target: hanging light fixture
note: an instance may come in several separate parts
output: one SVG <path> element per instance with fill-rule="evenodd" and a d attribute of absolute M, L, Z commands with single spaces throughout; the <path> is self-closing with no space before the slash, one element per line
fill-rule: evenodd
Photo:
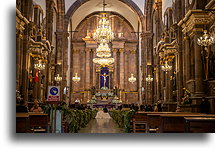
<path fill-rule="evenodd" d="M 94 63 L 98 64 L 103 67 L 109 66 L 109 65 L 113 64 L 115 60 L 113 59 L 115 58 L 94 58 L 93 61 Z"/>
<path fill-rule="evenodd" d="M 101 15 L 101 20 L 100 18 L 98 26 L 97 28 L 94 34 L 93 33 L 93 38 L 96 42 L 101 43 L 107 43 L 111 42 L 114 38 L 114 34 L 111 29 L 110 24 L 110 22 L 107 17 L 107 13 L 105 13 L 105 6 L 108 4 L 105 4 L 105 0 L 103 0 L 103 13 Z"/>
<path fill-rule="evenodd" d="M 198 38 L 197 43 L 199 45 L 205 47 L 206 52 L 207 51 L 207 47 L 214 43 L 214 38 L 208 34 L 207 35 L 207 30 L 204 30 L 204 33 L 202 37 Z"/>
<path fill-rule="evenodd" d="M 34 68 L 40 70 L 40 71 L 45 69 L 45 63 L 43 63 L 40 59 L 37 64 L 34 64 Z"/>
<path fill-rule="evenodd" d="M 54 77 L 54 78 L 56 82 L 58 82 L 62 81 L 62 76 L 61 78 L 59 74 L 58 73 L 56 77 Z"/>
<path fill-rule="evenodd" d="M 148 75 L 147 79 L 146 77 L 146 82 L 151 83 L 153 81 L 153 77 L 150 76 L 152 75 Z"/>
<path fill-rule="evenodd" d="M 134 83 L 136 80 L 136 78 L 135 78 L 133 73 L 131 73 L 131 77 L 129 78 L 128 79 L 129 82 Z"/>
<path fill-rule="evenodd" d="M 103 44 L 104 43 L 100 44 L 98 48 L 96 50 L 97 55 L 96 53 L 97 56 L 102 58 L 103 57 L 111 57 L 111 52 L 110 48 L 109 48 L 107 43 Z"/>
<path fill-rule="evenodd" d="M 75 83 L 79 82 L 80 80 L 80 76 L 79 78 L 76 72 L 75 75 L 72 79 Z"/>
<path fill-rule="evenodd" d="M 168 62 L 167 64 L 168 61 L 165 61 L 165 64 L 161 66 L 161 69 L 166 72 L 170 71 L 172 68 L 172 66 L 168 65 Z"/>

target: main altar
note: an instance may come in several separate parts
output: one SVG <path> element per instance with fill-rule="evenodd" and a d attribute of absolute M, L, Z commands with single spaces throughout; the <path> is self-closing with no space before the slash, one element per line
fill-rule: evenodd
<path fill-rule="evenodd" d="M 115 85 L 112 89 L 111 82 L 111 72 L 109 68 L 107 67 L 102 67 L 99 72 L 100 73 L 99 82 L 99 87 L 93 87 L 91 91 L 92 95 L 92 98 L 87 101 L 88 105 L 94 108 L 115 108 L 119 106 L 122 102 L 118 96 L 118 89 Z"/>

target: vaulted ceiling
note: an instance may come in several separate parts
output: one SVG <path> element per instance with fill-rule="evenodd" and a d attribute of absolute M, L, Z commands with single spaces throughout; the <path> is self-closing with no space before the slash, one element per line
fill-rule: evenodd
<path fill-rule="evenodd" d="M 107 5 L 105 9 L 106 11 L 110 11 L 115 12 L 121 15 L 130 22 L 130 23 L 136 32 L 138 29 L 138 24 L 139 20 L 140 20 L 138 16 L 129 6 L 122 2 L 118 0 L 105 0 L 105 2 Z M 103 9 L 103 0 L 91 0 L 81 5 L 75 12 L 71 18 L 72 20 L 72 30 L 75 30 L 78 25 L 84 18 L 90 14 L 95 12 L 102 11 Z M 65 4 L 66 12 L 72 4 L 73 1 L 65 0 Z M 139 5 L 136 4 L 136 6 L 141 5 L 141 3 L 137 4 Z M 142 12 L 141 8 L 137 8 L 140 9 Z M 142 7 L 143 9 L 143 6 Z M 141 29 L 141 26 L 140 27 Z"/>

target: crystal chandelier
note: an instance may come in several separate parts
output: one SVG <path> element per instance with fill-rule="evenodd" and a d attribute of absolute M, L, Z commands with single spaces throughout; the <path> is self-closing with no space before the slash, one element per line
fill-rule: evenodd
<path fill-rule="evenodd" d="M 40 59 L 37 64 L 34 64 L 34 68 L 40 70 L 44 70 L 45 68 L 45 63 L 42 63 L 42 61 Z"/>
<path fill-rule="evenodd" d="M 62 76 L 61 78 L 59 74 L 58 73 L 56 77 L 54 77 L 54 78 L 56 82 L 58 82 L 62 81 Z"/>
<path fill-rule="evenodd" d="M 170 71 L 172 68 L 172 66 L 168 65 L 167 61 L 165 61 L 165 64 L 161 66 L 161 69 L 166 72 Z"/>
<path fill-rule="evenodd" d="M 80 76 L 79 78 L 76 72 L 75 75 L 72 79 L 75 83 L 79 82 L 80 80 Z"/>
<path fill-rule="evenodd" d="M 198 45 L 206 47 L 205 48 L 206 51 L 207 49 L 207 47 L 214 43 L 214 38 L 208 34 L 207 35 L 207 30 L 204 30 L 204 33 L 202 37 L 198 38 L 197 43 Z"/>
<path fill-rule="evenodd" d="M 111 42 L 114 38 L 114 34 L 111 29 L 109 20 L 107 18 L 105 13 L 103 13 L 101 19 L 99 20 L 99 24 L 97 28 L 95 33 L 93 34 L 93 38 L 96 42 L 101 43 L 107 43 Z"/>
<path fill-rule="evenodd" d="M 103 0 L 103 11 L 104 13 L 101 14 L 101 19 L 99 21 L 96 31 L 93 35 L 93 38 L 96 42 L 101 43 L 107 43 L 111 42 L 114 38 L 114 34 L 111 29 L 110 24 L 110 22 L 107 17 L 107 13 L 105 13 L 105 7 L 108 4 L 105 4 L 105 0 Z"/>
<path fill-rule="evenodd" d="M 128 79 L 129 82 L 134 83 L 136 80 L 136 78 L 135 78 L 133 73 L 131 73 L 131 77 L 129 78 Z"/>
<path fill-rule="evenodd" d="M 148 75 L 147 79 L 146 77 L 146 82 L 151 83 L 153 81 L 153 77 L 152 79 L 151 75 Z"/>
<path fill-rule="evenodd" d="M 100 44 L 98 48 L 96 50 L 97 55 L 96 53 L 97 56 L 102 58 L 103 57 L 111 57 L 111 52 L 110 48 L 109 48 L 107 43 L 103 44 L 104 43 Z"/>
<path fill-rule="evenodd" d="M 95 58 L 94 57 L 93 62 L 102 66 L 103 67 L 104 67 L 108 66 L 114 63 L 114 58 Z"/>

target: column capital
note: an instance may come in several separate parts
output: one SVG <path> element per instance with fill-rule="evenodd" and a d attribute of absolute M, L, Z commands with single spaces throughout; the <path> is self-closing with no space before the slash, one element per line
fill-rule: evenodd
<path fill-rule="evenodd" d="M 112 50 L 113 52 L 117 52 L 119 50 L 117 48 L 113 48 Z"/>
<path fill-rule="evenodd" d="M 73 51 L 75 53 L 79 53 L 80 51 L 80 49 L 74 48 Z"/>
<path fill-rule="evenodd" d="M 91 48 L 85 48 L 85 49 L 86 52 L 90 52 L 91 50 Z"/>
<path fill-rule="evenodd" d="M 119 52 L 124 52 L 126 50 L 122 49 L 119 49 Z"/>
<path fill-rule="evenodd" d="M 129 50 L 131 54 L 136 54 L 136 49 L 131 49 Z"/>

